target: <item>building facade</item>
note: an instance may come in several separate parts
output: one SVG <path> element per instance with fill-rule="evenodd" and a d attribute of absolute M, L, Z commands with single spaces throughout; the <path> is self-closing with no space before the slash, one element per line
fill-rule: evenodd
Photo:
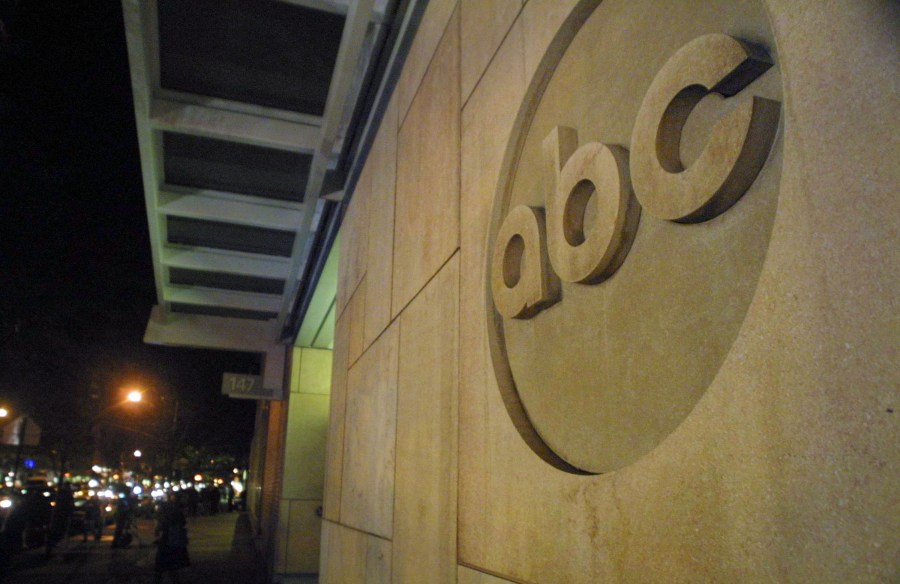
<path fill-rule="evenodd" d="M 696 2 L 516 0 L 434 0 L 430 1 L 343 225 L 322 534 L 321 582 L 888 582 L 900 574 L 897 453 L 897 229 L 896 100 L 890 96 L 897 70 L 898 7 L 887 2 Z M 626 226 L 614 273 L 591 282 L 564 276 L 555 257 L 538 262 L 542 244 L 577 251 L 587 241 L 560 244 L 554 230 L 553 186 L 545 138 L 558 126 L 576 130 L 578 148 L 593 142 L 619 146 L 631 160 L 618 166 L 620 185 L 596 187 L 595 197 L 621 193 L 628 174 L 641 209 L 639 221 Z M 706 143 L 734 100 L 765 126 L 755 161 L 739 160 L 741 194 L 666 216 L 666 191 L 656 197 L 642 164 L 656 156 L 669 174 L 687 173 L 729 147 Z M 706 83 L 726 49 L 688 45 L 705 35 L 724 35 L 760 50 L 765 70 L 748 82 L 733 67 Z M 509 290 L 525 287 L 523 305 L 550 304 L 526 319 L 500 315 L 492 274 Z M 515 233 L 526 251 L 496 247 L 515 205 L 547 208 Z M 538 273 L 563 280 L 555 299 L 540 283 L 522 282 Z M 688 170 L 667 168 L 665 157 L 681 158 Z M 575 228 L 597 221 L 583 207 Z M 687 176 L 688 189 L 702 189 L 703 179 Z M 665 74 L 682 84 L 667 95 Z M 638 126 L 650 114 L 654 133 Z M 757 98 L 774 105 L 768 116 Z M 755 139 L 747 129 L 739 146 Z"/>
<path fill-rule="evenodd" d="M 431 0 L 419 16 L 399 73 L 384 86 L 384 114 L 372 117 L 374 141 L 359 154 L 360 170 L 346 185 L 340 208 L 319 198 L 329 160 L 340 151 L 334 128 L 348 107 L 331 102 L 350 77 L 336 73 L 320 113 L 298 115 L 221 101 L 159 109 L 184 97 L 166 88 L 153 61 L 156 9 L 124 0 L 143 158 L 161 307 L 148 324 L 147 341 L 265 353 L 265 387 L 283 386 L 283 400 L 259 402 L 247 503 L 271 581 L 332 583 L 889 582 L 900 576 L 898 432 L 898 289 L 897 41 L 900 7 L 886 0 L 708 0 Z M 170 188 L 169 159 L 179 160 L 170 132 L 295 153 L 312 160 L 308 186 L 276 203 L 249 196 Z M 335 71 L 354 69 L 340 45 L 360 48 L 392 7 L 424 4 L 299 0 L 289 3 L 348 15 L 345 28 L 334 25 Z M 296 312 L 298 288 L 308 287 L 305 248 L 319 245 L 309 227 L 341 215 L 340 233 L 306 310 Z M 212 254 L 219 232 L 173 238 L 170 217 L 181 214 L 208 231 L 210 220 L 291 235 L 260 247 L 256 231 L 222 231 L 237 238 Z M 247 278 L 251 289 L 209 294 L 217 270 Z M 305 315 L 295 337 L 283 338 L 292 316 Z M 176 282 L 177 269 L 203 271 L 202 277 Z M 282 282 L 274 295 L 259 278 Z"/>

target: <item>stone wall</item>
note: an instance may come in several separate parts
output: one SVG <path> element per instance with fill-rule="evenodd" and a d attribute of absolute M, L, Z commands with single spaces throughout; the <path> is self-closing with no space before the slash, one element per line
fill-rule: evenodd
<path fill-rule="evenodd" d="M 343 224 L 322 536 L 321 582 L 373 582 L 888 582 L 900 575 L 898 433 L 898 170 L 896 82 L 900 9 L 896 3 L 872 0 L 671 2 L 640 0 L 431 0 Z M 540 207 L 548 187 L 542 140 L 558 125 L 576 129 L 580 145 L 594 140 L 632 150 L 635 119 L 658 72 L 679 49 L 695 39 L 718 32 L 763 48 L 773 66 L 731 98 L 703 97 L 684 124 L 679 154 L 688 168 L 699 159 L 716 122 L 755 95 L 776 103 L 775 135 L 749 186 L 730 208 L 682 222 L 661 218 L 645 207 L 621 266 L 599 282 L 563 283 L 556 302 L 528 320 L 506 319 L 494 310 L 487 269 L 498 227 L 513 203 Z"/>

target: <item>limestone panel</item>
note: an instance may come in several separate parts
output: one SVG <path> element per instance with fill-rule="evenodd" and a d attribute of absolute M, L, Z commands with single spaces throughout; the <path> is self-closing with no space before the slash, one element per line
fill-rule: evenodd
<path fill-rule="evenodd" d="M 295 350 L 295 355 L 302 351 L 299 361 L 298 380 L 296 391 L 304 393 L 329 394 L 331 390 L 332 362 L 332 351 L 325 349 L 316 349 L 304 348 Z"/>
<path fill-rule="evenodd" d="M 338 283 L 336 295 L 336 309 L 338 317 L 342 314 L 361 281 L 366 269 L 366 262 L 368 255 L 368 201 L 369 193 L 361 189 L 355 193 L 345 213 L 339 234 L 339 254 Z M 360 179 L 364 185 L 368 183 L 368 179 Z"/>
<path fill-rule="evenodd" d="M 458 572 L 458 584 L 501 584 L 508 583 L 508 581 L 486 573 L 474 570 L 470 568 L 460 565 Z"/>
<path fill-rule="evenodd" d="M 322 527 L 322 550 L 319 576 L 321 584 L 364 584 L 366 576 L 367 550 L 367 536 L 363 533 L 329 521 L 324 521 Z"/>
<path fill-rule="evenodd" d="M 348 373 L 344 463 L 341 503 L 341 522 L 347 525 L 387 538 L 391 538 L 394 503 L 394 456 L 396 433 L 399 326 L 394 324 L 371 346 Z"/>
<path fill-rule="evenodd" d="M 283 498 L 320 500 L 322 497 L 325 468 L 326 442 L 329 419 L 329 396 L 321 394 L 295 393 L 290 396 L 288 407 L 288 417 L 285 441 L 285 452 L 282 493 Z"/>
<path fill-rule="evenodd" d="M 365 165 L 372 168 L 369 201 L 368 253 L 366 283 L 364 338 L 364 346 L 368 347 L 391 321 L 391 301 L 393 254 L 394 206 L 396 179 L 397 139 L 398 126 L 396 98 L 393 98 L 387 108 L 374 144 Z"/>
<path fill-rule="evenodd" d="M 322 502 L 318 500 L 308 501 L 295 501 L 290 501 L 287 534 L 285 572 L 291 574 L 303 573 L 308 574 L 317 572 L 319 564 L 322 520 L 316 513 Z"/>
<path fill-rule="evenodd" d="M 349 322 L 348 362 L 351 367 L 360 357 L 365 347 L 364 337 L 365 317 L 365 304 L 367 285 L 365 276 L 358 286 L 348 303 L 347 310 L 347 315 Z"/>
<path fill-rule="evenodd" d="M 343 462 L 347 376 L 348 370 L 349 320 L 346 316 L 337 320 L 335 328 L 335 338 L 332 365 L 332 378 L 328 432 L 326 443 L 326 457 L 323 506 L 325 518 L 334 521 L 339 521 Z"/>
<path fill-rule="evenodd" d="M 483 457 L 489 452 L 483 417 L 483 392 L 498 392 L 491 366 L 484 320 L 485 308 L 485 260 L 487 252 L 487 237 L 492 204 L 496 192 L 499 173 L 509 138 L 526 86 L 523 46 L 523 28 L 521 18 L 510 31 L 465 107 L 462 116 L 461 216 L 460 335 L 460 454 L 459 517 L 461 534 L 459 556 L 461 561 L 472 561 L 479 555 L 471 553 L 491 544 L 480 529 L 469 529 L 482 512 L 480 504 L 485 495 L 479 491 L 484 483 L 472 479 L 479 476 L 491 463 Z"/>
<path fill-rule="evenodd" d="M 530 80 L 537 71 L 541 60 L 547 51 L 547 48 L 559 31 L 561 26 L 576 7 L 585 4 L 579 0 L 530 0 L 524 6 L 521 16 L 524 28 L 525 50 L 525 62 L 526 76 Z"/>
<path fill-rule="evenodd" d="M 390 580 L 391 542 L 326 520 L 322 525 L 322 550 L 319 579 L 322 584 L 387 584 Z"/>
<path fill-rule="evenodd" d="M 884 216 L 898 217 L 897 174 L 890 145 L 895 128 L 882 121 L 898 119 L 897 104 L 883 94 L 897 68 L 896 38 L 897 8 L 886 3 L 841 1 L 826 6 L 812 1 L 720 2 L 704 6 L 703 15 L 670 9 L 662 19 L 655 3 L 604 0 L 597 12 L 608 34 L 656 22 L 654 31 L 622 42 L 653 46 L 656 69 L 632 54 L 627 73 L 647 86 L 658 68 L 685 40 L 714 31 L 765 41 L 785 77 L 782 167 L 774 220 L 756 290 L 733 344 L 696 406 L 679 427 L 641 460 L 616 472 L 595 477 L 561 473 L 535 456 L 516 431 L 490 378 L 479 391 L 462 380 L 460 496 L 460 557 L 468 564 L 515 581 L 540 582 L 799 582 L 892 581 L 900 570 L 895 499 L 900 479 L 893 471 L 899 434 L 894 418 L 898 374 L 892 309 L 896 304 L 897 277 L 883 273 L 884 263 L 898 260 L 896 227 Z M 403 354 L 401 350 L 401 403 L 403 396 Z M 529 0 L 524 11 L 543 2 Z M 765 25 L 775 33 L 767 39 Z"/>
<path fill-rule="evenodd" d="M 367 540 L 366 577 L 365 584 L 390 584 L 391 580 L 391 542 L 374 536 L 368 536 Z"/>
<path fill-rule="evenodd" d="M 522 6 L 522 0 L 460 0 L 461 73 L 461 93 L 463 102 L 465 102 L 515 20 Z"/>
<path fill-rule="evenodd" d="M 399 119 L 404 119 L 440 42 L 445 33 L 452 15 L 459 0 L 435 0 L 429 2 L 418 28 L 416 35 L 405 61 L 396 89 Z"/>
<path fill-rule="evenodd" d="M 459 138 L 460 128 L 458 15 L 454 14 L 448 27 L 399 135 L 397 178 L 392 305 L 392 311 L 396 316 L 459 246 Z"/>
<path fill-rule="evenodd" d="M 456 582 L 457 401 L 458 365 L 458 298 L 459 270 L 458 255 L 454 255 L 448 263 L 400 316 L 400 357 L 397 426 L 396 489 L 392 568 L 394 582 Z"/>

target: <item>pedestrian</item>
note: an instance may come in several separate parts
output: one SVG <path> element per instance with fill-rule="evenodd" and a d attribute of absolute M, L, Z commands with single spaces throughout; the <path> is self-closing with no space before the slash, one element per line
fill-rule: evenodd
<path fill-rule="evenodd" d="M 57 543 L 64 538 L 68 536 L 69 522 L 74 510 L 74 495 L 71 486 L 68 482 L 63 482 L 58 490 L 56 500 L 52 510 L 48 536 L 46 542 L 46 554 L 49 556 Z"/>
<path fill-rule="evenodd" d="M 210 514 L 215 515 L 218 513 L 221 494 L 218 488 L 215 484 L 211 484 L 206 491 L 209 504 Z"/>
<path fill-rule="evenodd" d="M 89 535 L 93 534 L 95 540 L 100 540 L 102 535 L 103 525 L 101 513 L 101 503 L 98 497 L 94 495 L 87 500 L 84 506 L 83 536 L 82 542 L 86 542 Z"/>
<path fill-rule="evenodd" d="M 187 502 L 188 512 L 191 517 L 196 517 L 198 512 L 198 508 L 200 497 L 195 487 L 192 485 L 185 490 Z"/>
<path fill-rule="evenodd" d="M 133 539 L 133 535 L 131 529 L 133 525 L 135 508 L 136 504 L 133 496 L 129 496 L 126 492 L 121 492 L 119 496 L 117 503 L 115 514 L 115 530 L 111 548 L 128 547 Z"/>
<path fill-rule="evenodd" d="M 161 507 L 155 532 L 158 546 L 155 564 L 155 580 L 157 584 L 161 583 L 163 574 L 168 572 L 173 582 L 180 582 L 177 570 L 190 566 L 190 562 L 187 548 L 188 542 L 186 520 L 180 504 L 174 494 L 170 493 L 168 501 Z"/>

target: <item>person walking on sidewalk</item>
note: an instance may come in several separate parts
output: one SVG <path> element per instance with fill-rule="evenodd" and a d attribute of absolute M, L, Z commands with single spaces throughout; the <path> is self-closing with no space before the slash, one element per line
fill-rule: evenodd
<path fill-rule="evenodd" d="M 187 548 L 188 542 L 185 516 L 175 495 L 171 493 L 168 500 L 159 511 L 156 533 L 158 546 L 155 564 L 155 580 L 157 584 L 161 583 L 163 574 L 167 572 L 175 583 L 179 582 L 177 570 L 190 566 L 190 562 Z"/>
<path fill-rule="evenodd" d="M 70 520 L 74 510 L 74 497 L 71 485 L 67 482 L 63 482 L 59 488 L 52 511 L 46 543 L 46 555 L 49 556 L 57 543 L 67 537 L 70 524 Z"/>

